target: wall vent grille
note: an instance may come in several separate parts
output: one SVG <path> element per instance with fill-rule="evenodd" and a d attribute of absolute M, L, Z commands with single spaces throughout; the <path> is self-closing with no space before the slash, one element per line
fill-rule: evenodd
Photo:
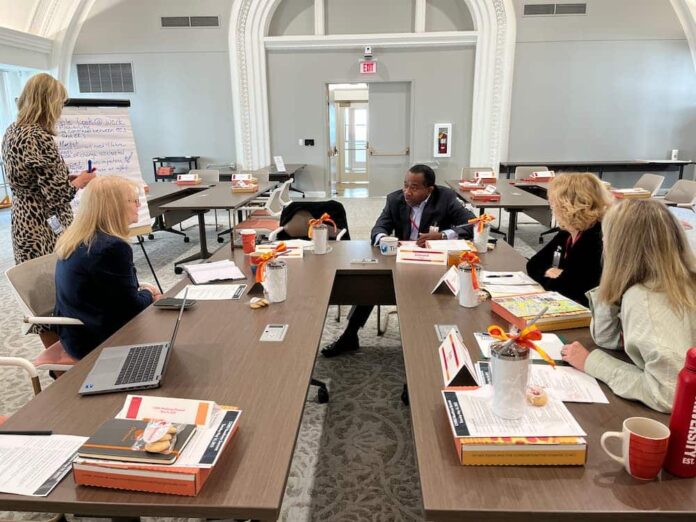
<path fill-rule="evenodd" d="M 190 16 L 190 23 L 191 27 L 219 27 L 220 25 L 218 16 Z"/>
<path fill-rule="evenodd" d="M 161 28 L 177 28 L 200 27 L 220 27 L 220 20 L 218 16 L 174 16 L 170 17 L 161 17 Z"/>
<path fill-rule="evenodd" d="M 105 64 L 77 64 L 77 74 L 80 93 L 127 93 L 134 92 L 134 85 L 132 71 L 132 65 L 129 63 L 109 63 Z"/>
<path fill-rule="evenodd" d="M 178 17 L 161 17 L 161 27 L 190 27 L 190 21 L 189 17 L 176 16 Z"/>
<path fill-rule="evenodd" d="M 543 4 L 525 4 L 523 14 L 525 16 L 543 16 L 566 15 L 583 15 L 587 14 L 587 3 L 545 3 Z"/>

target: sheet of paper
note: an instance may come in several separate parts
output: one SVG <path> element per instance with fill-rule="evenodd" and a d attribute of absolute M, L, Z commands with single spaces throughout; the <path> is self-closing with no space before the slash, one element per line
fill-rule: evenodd
<path fill-rule="evenodd" d="M 489 293 L 492 298 L 505 297 L 535 293 L 543 292 L 544 288 L 540 285 L 507 285 L 487 284 L 481 286 L 485 291 Z"/>
<path fill-rule="evenodd" d="M 121 419 L 144 420 L 153 419 L 202 426 L 208 425 L 218 409 L 214 401 L 203 401 L 195 400 L 153 396 L 129 395 L 126 398 L 123 408 L 114 418 Z"/>
<path fill-rule="evenodd" d="M 541 387 L 546 390 L 548 395 L 564 402 L 593 403 L 609 403 L 595 378 L 568 366 L 557 366 L 555 369 L 545 364 L 533 364 L 530 368 L 529 385 Z M 482 384 L 491 384 L 491 365 L 489 361 L 478 361 L 476 365 L 477 376 Z"/>
<path fill-rule="evenodd" d="M 204 284 L 212 281 L 225 280 L 232 280 L 245 279 L 243 272 L 237 267 L 235 263 L 229 260 L 218 261 L 220 262 L 207 263 L 203 263 L 183 266 L 184 270 L 188 273 L 195 284 Z"/>
<path fill-rule="evenodd" d="M 522 285 L 538 285 L 538 283 L 525 273 L 520 271 L 494 271 L 482 270 L 480 276 L 480 281 L 482 285 L 490 284 L 495 285 L 513 285 L 517 286 Z"/>
<path fill-rule="evenodd" d="M 408 263 L 428 265 L 440 265 L 445 266 L 447 263 L 447 253 L 444 251 L 432 250 L 415 246 L 415 242 L 409 242 L 409 244 L 403 243 L 397 248 L 397 257 L 396 261 L 399 263 Z"/>
<path fill-rule="evenodd" d="M 188 292 L 187 299 L 200 300 L 228 300 L 235 299 L 238 291 L 241 287 L 247 285 L 234 284 L 230 285 L 216 284 L 199 286 L 193 285 L 187 285 Z M 175 296 L 179 299 L 183 299 L 185 289 L 183 289 Z"/>
<path fill-rule="evenodd" d="M 66 435 L 36 436 L 0 435 L 0 492 L 13 494 L 35 496 L 47 496 L 60 481 L 71 470 L 71 464 L 77 453 L 78 448 L 87 441 L 88 437 L 71 436 Z"/>
<path fill-rule="evenodd" d="M 182 467 L 210 468 L 214 466 L 223 450 L 225 442 L 238 422 L 242 411 L 222 407 L 213 418 L 210 425 L 206 427 L 200 426 L 196 431 L 177 461 L 175 466 Z"/>
<path fill-rule="evenodd" d="M 430 240 L 426 242 L 427 249 L 442 251 L 471 251 L 473 247 L 471 242 L 467 240 Z"/>
<path fill-rule="evenodd" d="M 554 361 L 562 361 L 561 351 L 564 343 L 556 334 L 550 333 L 543 333 L 541 340 L 535 343 L 548 354 Z M 490 358 L 490 346 L 497 340 L 484 332 L 475 332 L 474 336 L 480 348 L 483 357 Z M 532 350 L 531 355 L 533 360 L 544 360 L 536 351 Z"/>
<path fill-rule="evenodd" d="M 563 403 L 554 397 L 549 397 L 548 403 L 542 407 L 536 407 L 529 405 L 525 405 L 523 416 L 517 420 L 502 419 L 494 414 L 491 406 L 493 391 L 491 386 L 487 385 L 475 390 L 459 391 L 442 391 L 446 406 L 449 410 L 452 417 L 458 420 L 454 436 L 488 437 L 509 437 L 518 436 L 522 437 L 545 436 L 585 436 L 586 434 Z"/>
<path fill-rule="evenodd" d="M 283 259 L 299 259 L 303 258 L 303 252 L 304 250 L 303 245 L 291 244 L 285 242 L 287 250 L 278 255 L 278 258 Z M 272 244 L 262 245 L 256 245 L 256 253 L 264 253 L 272 251 L 278 244 L 277 242 Z"/>

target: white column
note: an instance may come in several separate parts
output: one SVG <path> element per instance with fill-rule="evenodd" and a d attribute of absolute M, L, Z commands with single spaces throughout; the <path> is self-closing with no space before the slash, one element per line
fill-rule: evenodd
<path fill-rule="evenodd" d="M 314 35 L 325 35 L 325 0 L 314 0 L 314 28 L 315 26 Z"/>
<path fill-rule="evenodd" d="M 426 12 L 426 0 L 416 0 L 415 5 L 415 23 L 414 32 L 419 33 L 425 32 Z"/>

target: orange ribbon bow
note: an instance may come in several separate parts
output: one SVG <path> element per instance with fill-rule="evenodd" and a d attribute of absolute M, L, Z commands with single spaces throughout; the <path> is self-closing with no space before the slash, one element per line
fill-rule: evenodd
<path fill-rule="evenodd" d="M 314 226 L 319 225 L 325 223 L 329 223 L 333 225 L 335 235 L 337 231 L 337 226 L 328 213 L 323 213 L 321 217 L 317 219 L 313 219 L 309 220 L 308 225 L 308 237 L 312 239 L 312 230 Z"/>
<path fill-rule="evenodd" d="M 263 282 L 265 274 L 265 267 L 268 262 L 276 258 L 283 253 L 287 251 L 286 243 L 282 242 L 275 247 L 272 251 L 264 253 L 259 256 L 259 261 L 257 265 L 256 276 L 256 282 Z"/>
<path fill-rule="evenodd" d="M 511 334 L 504 331 L 503 328 L 497 325 L 492 325 L 488 327 L 488 334 L 501 341 L 507 341 L 511 339 L 517 344 L 534 350 L 549 364 L 553 367 L 557 366 L 555 362 L 546 352 L 532 341 L 538 341 L 542 339 L 542 332 L 534 325 L 526 327 L 520 332 L 516 334 Z"/>
<path fill-rule="evenodd" d="M 471 267 L 472 277 L 472 285 L 474 290 L 478 290 L 479 286 L 476 269 L 476 266 L 480 264 L 480 259 L 475 253 L 468 251 L 464 251 L 460 256 L 460 260 L 462 263 L 466 263 Z"/>
<path fill-rule="evenodd" d="M 494 220 L 495 216 L 488 214 L 483 214 L 478 217 L 473 218 L 468 220 L 468 223 L 477 223 L 477 229 L 479 233 L 483 232 L 484 226 Z"/>

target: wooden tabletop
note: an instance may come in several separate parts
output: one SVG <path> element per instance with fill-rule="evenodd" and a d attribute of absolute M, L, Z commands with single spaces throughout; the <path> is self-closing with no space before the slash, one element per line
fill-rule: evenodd
<path fill-rule="evenodd" d="M 570 520 L 582 515 L 583 520 L 660 520 L 692 516 L 696 510 L 696 480 L 676 480 L 665 474 L 662 481 L 642 482 L 633 480 L 599 448 L 601 432 L 619 429 L 626 416 L 646 416 L 666 422 L 669 417 L 616 397 L 602 384 L 611 404 L 568 404 L 570 410 L 588 434 L 588 461 L 585 467 L 463 467 L 458 462 L 440 391 L 443 385 L 433 324 L 457 324 L 475 361 L 479 355 L 472 333 L 499 321 L 486 302 L 473 309 L 461 308 L 453 295 L 429 294 L 445 268 L 394 263 L 395 257 L 383 257 L 366 241 L 332 242 L 333 252 L 322 256 L 309 254 L 300 260 L 289 260 L 288 301 L 252 312 L 245 297 L 239 301 L 202 301 L 185 313 L 162 388 L 142 393 L 160 396 L 206 399 L 243 408 L 239 430 L 198 497 L 179 497 L 75 486 L 70 475 L 46 498 L 0 495 L 0 506 L 7 510 L 68 512 L 89 515 L 276 519 L 279 513 L 312 371 L 329 301 L 346 303 L 334 292 L 336 280 L 349 276 L 354 283 L 352 291 L 366 295 L 374 278 L 393 277 L 411 405 L 412 424 L 423 502 L 428 520 Z M 8 420 L 7 429 L 50 429 L 58 433 L 89 436 L 122 406 L 125 394 L 80 397 L 76 393 L 97 355 L 97 349 Z M 105 346 L 168 340 L 176 312 L 148 308 L 105 342 Z M 481 255 L 486 269 L 524 269 L 524 259 L 502 241 L 493 252 Z M 259 343 L 261 332 L 268 323 L 290 324 L 284 343 Z M 587 328 L 562 333 L 568 340 L 581 340 L 591 345 Z M 350 264 L 351 258 L 376 257 L 377 265 Z M 249 275 L 246 258 L 236 249 L 236 263 Z M 227 258 L 230 253 L 225 245 L 212 260 Z M 379 294 L 374 302 L 389 298 Z"/>
<path fill-rule="evenodd" d="M 178 185 L 174 182 L 150 183 L 146 197 L 148 204 L 155 204 L 167 199 L 174 197 L 183 197 L 189 194 L 209 189 L 210 185 L 203 184 L 190 186 Z"/>
<path fill-rule="evenodd" d="M 471 191 L 460 190 L 459 185 L 459 180 L 447 180 L 446 183 L 451 188 L 464 200 L 472 206 L 478 208 L 528 209 L 549 208 L 548 200 L 542 198 L 528 192 L 511 184 L 506 180 L 499 180 L 495 183 L 496 189 L 501 195 L 500 201 L 481 201 L 472 199 L 471 195 Z"/>
<path fill-rule="evenodd" d="M 515 162 L 500 162 L 501 167 L 508 168 L 519 166 L 557 166 L 561 167 L 586 166 L 590 167 L 613 166 L 633 166 L 642 167 L 648 165 L 675 165 L 679 166 L 693 164 L 695 161 L 687 160 L 619 160 L 597 161 L 545 161 L 541 160 L 531 162 L 527 161 Z"/>
<path fill-rule="evenodd" d="M 243 206 L 260 195 L 276 187 L 278 183 L 272 182 L 260 183 L 257 191 L 236 193 L 232 192 L 231 182 L 220 182 L 208 189 L 163 205 L 162 208 L 166 210 L 184 210 L 235 209 Z"/>

